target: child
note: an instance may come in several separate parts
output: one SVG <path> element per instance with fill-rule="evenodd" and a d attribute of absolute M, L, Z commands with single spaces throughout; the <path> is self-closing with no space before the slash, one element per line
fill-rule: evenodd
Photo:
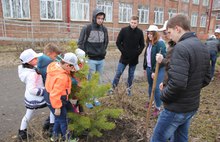
<path fill-rule="evenodd" d="M 20 60 L 22 61 L 22 65 L 19 65 L 18 68 L 18 73 L 20 80 L 26 84 L 25 97 L 24 99 L 26 108 L 26 113 L 21 122 L 21 125 L 19 130 L 18 133 L 19 138 L 23 140 L 26 139 L 27 139 L 27 126 L 32 116 L 35 109 L 46 107 L 46 104 L 42 95 L 43 93 L 43 89 L 44 87 L 42 77 L 37 70 L 36 66 L 37 64 L 38 58 L 38 54 L 34 51 L 31 49 L 26 49 L 28 50 L 24 50 L 20 55 Z"/>
<path fill-rule="evenodd" d="M 46 74 L 47 66 L 56 59 L 57 55 L 61 54 L 62 53 L 60 49 L 54 44 L 52 43 L 50 43 L 46 45 L 44 49 L 44 54 L 42 56 L 38 57 L 38 62 L 37 66 L 42 76 L 44 84 L 45 84 L 46 76 Z M 50 112 L 50 116 L 48 117 L 44 123 L 43 127 L 43 131 L 49 130 L 49 136 L 53 135 L 52 134 L 52 131 L 54 123 L 54 120 L 55 118 L 52 112 Z"/>
<path fill-rule="evenodd" d="M 55 121 L 53 129 L 53 136 L 51 140 L 55 141 L 58 140 L 58 136 L 61 131 L 61 133 L 62 139 L 65 140 L 66 139 L 67 129 L 67 108 L 69 103 L 70 103 L 68 98 L 71 91 L 72 83 L 71 79 L 70 72 L 73 71 L 79 70 L 79 66 L 77 64 L 78 60 L 75 54 L 73 53 L 67 53 L 62 57 L 60 62 L 53 62 L 48 66 L 47 71 L 47 77 L 45 85 L 46 89 L 49 94 L 49 100 L 51 105 L 47 105 L 55 115 Z"/>

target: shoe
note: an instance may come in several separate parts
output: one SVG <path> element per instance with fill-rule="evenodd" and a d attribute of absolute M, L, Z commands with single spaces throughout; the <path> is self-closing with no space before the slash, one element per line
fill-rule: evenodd
<path fill-rule="evenodd" d="M 126 92 L 128 96 L 132 96 L 131 90 L 132 89 L 128 88 L 127 87 Z"/>
<path fill-rule="evenodd" d="M 107 95 L 113 95 L 114 91 L 114 89 L 112 87 L 110 90 L 109 88 Z"/>
<path fill-rule="evenodd" d="M 53 131 L 53 129 L 54 123 L 50 123 L 49 127 L 48 132 L 49 137 L 52 137 Z"/>
<path fill-rule="evenodd" d="M 51 142 L 58 142 L 59 141 L 59 137 L 58 134 L 53 133 L 52 137 L 50 139 Z"/>
<path fill-rule="evenodd" d="M 155 108 L 153 112 L 153 116 L 155 117 L 159 117 L 158 116 L 160 112 L 161 111 L 157 108 Z"/>
<path fill-rule="evenodd" d="M 29 134 L 27 134 L 27 129 L 21 130 L 19 128 L 18 133 L 18 138 L 23 141 L 24 140 L 28 139 L 27 138 L 27 137 L 30 138 L 32 136 Z"/>
<path fill-rule="evenodd" d="M 101 104 L 96 97 L 94 100 L 94 105 L 96 106 L 100 106 Z"/>
<path fill-rule="evenodd" d="M 94 107 L 93 104 L 89 103 L 86 103 L 85 105 L 88 109 L 92 109 Z"/>

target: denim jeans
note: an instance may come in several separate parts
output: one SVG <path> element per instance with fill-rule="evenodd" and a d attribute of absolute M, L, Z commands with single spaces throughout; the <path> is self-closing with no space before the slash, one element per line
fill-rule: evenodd
<path fill-rule="evenodd" d="M 188 130 L 190 126 L 190 123 L 191 119 L 197 111 L 194 111 L 186 113 L 177 113 L 169 111 L 165 109 L 160 113 L 160 114 L 156 125 L 154 129 L 153 135 L 151 139 L 151 142 L 166 142 L 171 137 L 170 142 L 188 142 Z"/>
<path fill-rule="evenodd" d="M 104 62 L 105 64 L 104 59 L 102 60 L 93 60 L 89 59 L 88 62 L 89 67 L 89 71 L 88 80 L 90 80 L 92 76 L 92 74 L 98 72 L 100 76 L 100 83 L 102 81 L 102 77 L 101 79 L 104 67 Z"/>
<path fill-rule="evenodd" d="M 160 83 L 163 82 L 165 71 L 165 67 L 161 67 L 158 72 L 158 76 L 154 95 L 154 100 L 156 104 L 156 106 L 158 109 L 161 105 L 162 101 L 160 100 L 161 92 L 159 88 Z M 153 84 L 153 80 L 151 76 L 152 72 L 150 67 L 147 67 L 147 72 L 148 88 L 148 93 L 150 98 L 151 94 Z"/>
<path fill-rule="evenodd" d="M 127 65 L 125 64 L 123 64 L 119 62 L 118 65 L 114 79 L 112 83 L 113 88 L 115 88 L 118 84 L 121 76 L 125 69 Z M 136 65 L 130 66 L 132 65 L 129 65 L 128 74 L 127 87 L 130 88 L 131 88 L 134 77 L 134 73 L 136 68 Z"/>
<path fill-rule="evenodd" d="M 208 52 L 210 53 L 210 54 L 211 68 L 211 77 L 215 76 L 214 75 L 215 70 L 215 66 L 217 58 L 217 51 L 212 50 Z"/>
<path fill-rule="evenodd" d="M 72 111 L 73 113 L 73 108 L 70 102 L 68 101 L 66 101 L 66 97 L 61 97 L 62 102 L 61 113 L 59 116 L 57 116 L 53 113 L 55 113 L 55 109 L 52 106 L 50 102 L 49 95 L 45 89 L 44 88 L 44 93 L 43 93 L 45 101 L 46 101 L 47 105 L 50 110 L 55 116 L 55 120 L 53 128 L 53 133 L 56 135 L 58 135 L 60 132 L 63 138 L 64 137 L 66 136 L 68 121 L 67 123 L 67 111 Z"/>

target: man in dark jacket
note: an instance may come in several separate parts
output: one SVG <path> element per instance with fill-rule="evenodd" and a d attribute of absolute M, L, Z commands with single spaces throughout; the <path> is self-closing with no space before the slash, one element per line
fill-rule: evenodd
<path fill-rule="evenodd" d="M 167 26 L 168 33 L 170 37 L 176 44 L 174 47 L 170 62 L 170 68 L 168 71 L 168 79 L 167 86 L 162 90 L 161 99 L 164 104 L 164 109 L 161 113 L 159 117 L 152 136 L 151 142 L 164 142 L 171 138 L 171 141 L 180 142 L 188 142 L 188 131 L 190 124 L 191 119 L 197 111 L 199 107 L 200 97 L 200 93 L 202 88 L 208 85 L 211 79 L 210 72 L 209 54 L 208 50 L 202 42 L 196 37 L 195 33 L 190 32 L 190 22 L 186 16 L 179 14 L 169 19 Z"/>
<path fill-rule="evenodd" d="M 210 54 L 211 68 L 211 76 L 212 80 L 214 80 L 215 64 L 216 64 L 218 49 L 219 43 L 218 39 L 216 39 L 215 35 L 212 35 L 206 40 L 205 45 L 206 45 L 208 49 Z"/>
<path fill-rule="evenodd" d="M 84 50 L 89 59 L 88 62 L 90 68 L 89 70 L 89 74 L 88 79 L 92 79 L 91 78 L 92 73 L 98 72 L 100 75 L 100 79 L 101 81 L 101 76 L 103 71 L 105 55 L 106 55 L 106 51 L 108 44 L 109 40 L 108 37 L 108 33 L 106 27 L 103 26 L 103 23 L 105 18 L 105 14 L 102 10 L 98 9 L 95 9 L 93 12 L 93 16 L 92 23 L 84 27 L 81 31 L 80 36 L 78 42 L 78 47 L 83 50 Z"/>
<path fill-rule="evenodd" d="M 134 74 L 136 67 L 137 63 L 138 65 L 138 60 L 139 56 L 144 48 L 145 44 L 144 43 L 144 36 L 142 30 L 137 27 L 138 25 L 138 16 L 132 16 L 130 21 L 130 25 L 126 27 L 122 28 L 117 38 L 116 44 L 121 53 L 121 57 L 120 58 L 115 76 L 113 81 L 112 84 L 113 89 L 118 85 L 120 78 L 125 69 L 127 65 L 129 65 L 128 74 L 127 87 L 127 91 L 128 95 L 131 95 L 131 90 L 132 82 L 134 78 Z"/>

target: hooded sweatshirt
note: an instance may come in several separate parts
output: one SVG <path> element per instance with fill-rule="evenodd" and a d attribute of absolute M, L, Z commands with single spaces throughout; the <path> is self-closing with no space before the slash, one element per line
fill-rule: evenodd
<path fill-rule="evenodd" d="M 42 76 L 39 73 L 38 75 L 34 69 L 26 68 L 25 68 L 21 65 L 19 65 L 18 68 L 18 75 L 20 79 L 24 84 L 25 82 L 26 88 L 25 93 L 25 97 L 24 102 L 25 100 L 25 106 L 30 109 L 34 109 L 41 108 L 46 106 L 46 102 L 44 101 L 44 97 L 42 96 L 43 92 L 44 85 L 43 84 Z"/>
<path fill-rule="evenodd" d="M 47 76 L 45 85 L 46 89 L 50 96 L 50 100 L 52 107 L 56 109 L 57 108 L 61 108 L 62 106 L 62 102 L 61 98 L 62 96 L 66 96 L 68 99 L 68 94 L 70 94 L 71 90 L 72 83 L 71 81 L 70 72 L 67 71 L 62 68 L 59 63 L 55 62 L 52 62 L 52 63 L 48 65 L 47 72 Z"/>
<path fill-rule="evenodd" d="M 105 18 L 105 14 L 102 10 L 98 9 L 95 9 L 93 12 L 93 16 L 92 23 L 84 27 L 81 32 L 80 35 L 78 42 L 78 47 L 83 50 L 84 50 L 87 55 L 88 55 L 89 59 L 97 60 L 101 60 L 105 58 L 107 46 L 109 41 L 108 38 L 108 33 L 106 27 L 103 26 L 96 23 L 96 18 L 98 14 L 104 14 L 104 18 Z"/>

